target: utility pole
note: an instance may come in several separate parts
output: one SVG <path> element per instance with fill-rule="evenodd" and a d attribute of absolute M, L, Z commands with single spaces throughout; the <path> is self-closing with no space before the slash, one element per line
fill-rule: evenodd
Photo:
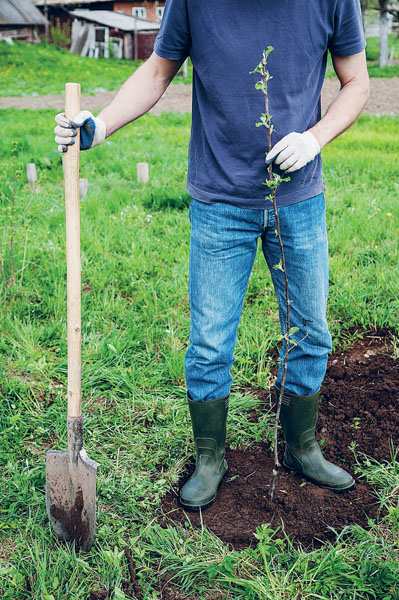
<path fill-rule="evenodd" d="M 45 39 L 47 45 L 49 42 L 49 28 L 48 15 L 48 11 L 47 0 L 45 0 L 44 3 L 44 13 L 46 21 L 45 26 Z"/>
<path fill-rule="evenodd" d="M 379 0 L 379 11 L 380 15 L 379 24 L 380 29 L 379 34 L 379 67 L 385 66 L 389 64 L 388 55 L 388 26 L 388 0 Z"/>
<path fill-rule="evenodd" d="M 134 16 L 134 60 L 137 61 L 138 59 L 138 18 L 135 14 Z"/>

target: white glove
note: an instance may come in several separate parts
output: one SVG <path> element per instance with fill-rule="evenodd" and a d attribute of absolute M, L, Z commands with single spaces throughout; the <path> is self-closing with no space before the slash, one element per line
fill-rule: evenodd
<path fill-rule="evenodd" d="M 316 139 L 309 130 L 303 133 L 291 132 L 280 140 L 271 150 L 266 157 L 266 164 L 275 163 L 279 168 L 287 173 L 290 173 L 298 170 L 314 159 L 320 152 L 320 147 Z"/>
<path fill-rule="evenodd" d="M 80 150 L 86 150 L 94 147 L 100 144 L 104 141 L 106 133 L 106 125 L 101 119 L 93 116 L 91 112 L 87 111 L 81 111 L 72 121 L 68 119 L 64 113 L 57 114 L 55 118 L 57 125 L 54 130 L 55 135 L 55 141 L 58 145 L 58 152 L 66 152 L 68 146 L 74 144 L 74 138 L 77 134 L 77 128 L 80 127 Z"/>

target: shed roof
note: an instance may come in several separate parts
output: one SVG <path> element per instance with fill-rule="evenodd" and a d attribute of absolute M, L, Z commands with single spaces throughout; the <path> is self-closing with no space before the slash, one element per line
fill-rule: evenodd
<path fill-rule="evenodd" d="M 54 6 L 61 5 L 67 7 L 73 5 L 90 4 L 104 2 L 108 2 L 111 0 L 46 0 L 33 0 L 34 4 L 38 6 L 43 6 L 47 3 L 48 6 Z M 132 1 L 130 0 L 121 0 L 124 1 Z"/>
<path fill-rule="evenodd" d="M 10 25 L 14 26 L 27 25 L 45 25 L 47 21 L 40 11 L 34 6 L 31 0 L 0 0 L 0 25 Z"/>
<path fill-rule="evenodd" d="M 121 12 L 102 10 L 78 9 L 70 12 L 71 15 L 79 19 L 82 19 L 97 23 L 101 25 L 118 29 L 124 31 L 157 31 L 160 27 L 160 23 L 134 17 Z"/>

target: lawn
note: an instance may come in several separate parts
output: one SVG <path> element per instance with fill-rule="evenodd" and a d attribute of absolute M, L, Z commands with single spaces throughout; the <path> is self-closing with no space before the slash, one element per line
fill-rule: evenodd
<path fill-rule="evenodd" d="M 392 66 L 382 67 L 378 67 L 379 45 L 379 39 L 376 37 L 367 38 L 367 45 L 366 54 L 367 58 L 369 75 L 372 77 L 382 77 L 386 78 L 397 77 L 399 76 L 399 64 L 397 64 L 399 57 L 399 46 L 396 42 L 395 52 L 393 57 L 395 62 Z M 389 35 L 389 52 L 396 37 L 396 35 Z"/>
<path fill-rule="evenodd" d="M 113 59 L 95 59 L 74 55 L 65 49 L 43 44 L 33 46 L 18 42 L 11 46 L 5 42 L 0 42 L 0 64 L 1 68 L 0 91 L 0 96 L 39 96 L 43 94 L 60 94 L 64 92 L 65 78 L 67 72 L 69 81 L 80 81 L 83 94 L 93 94 L 106 90 L 116 90 L 134 71 L 142 63 L 133 61 Z M 399 77 L 399 65 L 381 68 L 378 67 L 378 38 L 368 38 L 367 56 L 370 76 L 375 77 Z M 175 77 L 173 83 L 192 83 L 192 67 L 190 63 L 188 77 L 184 78 L 180 76 Z M 330 58 L 327 73 L 328 77 L 334 76 Z M 392 44 L 394 36 L 390 36 L 390 44 Z M 395 58 L 399 57 L 399 52 L 397 48 Z"/>
<path fill-rule="evenodd" d="M 107 90 L 117 90 L 142 62 L 140 61 L 81 57 L 54 45 L 39 44 L 35 46 L 16 41 L 12 47 L 7 42 L 0 42 L 0 63 L 1 69 L 0 96 L 38 96 L 44 94 L 60 94 L 64 91 L 66 72 L 70 81 L 80 81 L 83 94 L 92 94 Z M 185 79 L 177 75 L 174 81 L 186 83 L 192 80 L 189 68 L 189 77 Z"/>
<path fill-rule="evenodd" d="M 0 281 L 0 391 L 2 398 L 0 409 L 0 594 L 3 599 L 88 600 L 91 590 L 109 590 L 115 600 L 126 598 L 122 581 L 129 578 L 123 548 L 130 547 L 143 600 L 160 598 L 159 582 L 171 578 L 190 597 L 200 599 L 365 599 L 394 600 L 399 598 L 399 516 L 394 491 L 399 484 L 399 470 L 395 458 L 383 465 L 360 463 L 359 468 L 389 514 L 369 523 L 368 531 L 353 525 L 335 542 L 311 551 L 293 546 L 290 540 L 276 540 L 267 525 L 257 530 L 257 546 L 235 552 L 204 528 L 172 525 L 165 529 L 157 525 L 162 498 L 176 483 L 192 450 L 188 415 L 186 410 L 183 364 L 189 329 L 187 266 L 189 245 L 188 198 L 185 188 L 190 115 L 147 116 L 117 133 L 101 147 L 81 155 L 81 177 L 89 178 L 89 193 L 81 202 L 83 306 L 83 391 L 85 420 L 85 443 L 89 456 L 99 462 L 97 543 L 87 555 L 54 541 L 44 507 L 45 459 L 47 449 L 65 449 L 66 313 L 63 187 L 62 166 L 49 133 L 53 127 L 53 111 L 4 111 L 0 113 L 1 128 L 9 133 L 0 139 L 1 172 L 0 203 L 1 258 L 7 283 L 12 271 L 8 249 L 13 191 L 14 255 L 14 286 Z M 394 335 L 399 332 L 399 286 L 397 274 L 399 223 L 397 155 L 399 151 L 399 119 L 366 117 L 324 150 L 331 263 L 329 317 L 335 348 L 347 342 L 351 326 L 389 327 Z M 251 278 L 238 337 L 228 441 L 230 448 L 250 447 L 254 439 L 270 440 L 270 416 L 253 423 L 248 416 L 259 407 L 255 390 L 268 387 L 272 381 L 273 353 L 279 339 L 277 307 L 264 261 L 258 256 Z M 40 191 L 29 190 L 24 167 L 29 162 L 37 163 Z M 137 184 L 135 164 L 142 161 L 150 163 L 150 184 Z"/>

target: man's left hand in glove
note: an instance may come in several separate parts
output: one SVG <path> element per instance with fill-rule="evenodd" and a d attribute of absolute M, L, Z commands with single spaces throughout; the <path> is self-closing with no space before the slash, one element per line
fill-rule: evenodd
<path fill-rule="evenodd" d="M 283 171 L 287 173 L 291 173 L 298 170 L 314 159 L 320 152 L 320 148 L 319 144 L 314 136 L 309 130 L 303 133 L 292 132 L 281 139 L 271 150 L 266 157 L 266 164 L 268 165 L 273 162 Z"/>

